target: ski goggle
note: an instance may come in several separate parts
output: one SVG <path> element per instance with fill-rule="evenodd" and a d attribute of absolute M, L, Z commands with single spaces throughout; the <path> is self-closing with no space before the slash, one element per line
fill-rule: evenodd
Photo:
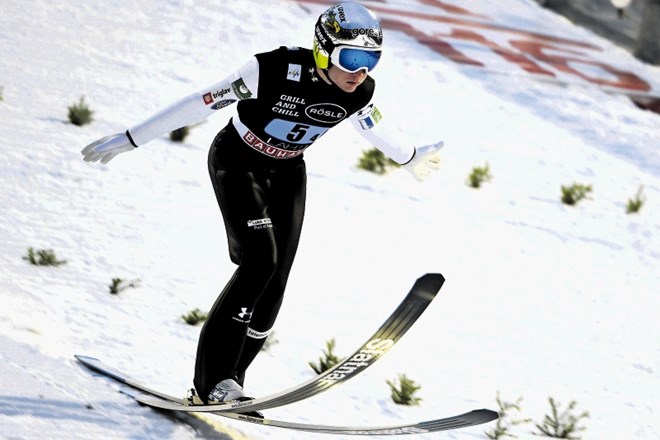
<path fill-rule="evenodd" d="M 381 49 L 357 48 L 346 46 L 340 46 L 333 49 L 330 59 L 334 65 L 348 73 L 355 73 L 361 70 L 365 69 L 368 73 L 375 68 L 378 63 L 381 56 Z"/>

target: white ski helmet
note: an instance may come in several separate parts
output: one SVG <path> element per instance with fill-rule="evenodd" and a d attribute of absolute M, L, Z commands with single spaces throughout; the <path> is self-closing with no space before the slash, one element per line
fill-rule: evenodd
<path fill-rule="evenodd" d="M 372 11 L 357 3 L 348 2 L 338 4 L 328 9 L 318 18 L 315 28 L 313 47 L 313 54 L 317 66 L 324 71 L 334 65 L 345 71 L 353 73 L 364 69 L 368 72 L 374 68 L 380 59 L 382 47 L 382 30 L 379 22 Z"/>

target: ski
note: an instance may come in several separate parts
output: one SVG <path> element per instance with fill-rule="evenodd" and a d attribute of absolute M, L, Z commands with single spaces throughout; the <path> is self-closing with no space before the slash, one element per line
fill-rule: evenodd
<path fill-rule="evenodd" d="M 137 401 L 157 409 L 192 412 L 207 412 L 233 419 L 266 426 L 321 433 L 352 435 L 388 435 L 411 434 L 462 428 L 488 422 L 497 419 L 498 414 L 490 410 L 482 409 L 451 417 L 395 426 L 358 427 L 332 426 L 313 424 L 305 424 L 262 418 L 236 413 L 278 407 L 299 401 L 320 393 L 355 376 L 368 367 L 393 346 L 413 324 L 434 298 L 445 281 L 441 274 L 426 274 L 418 279 L 404 300 L 379 329 L 359 350 L 331 369 L 312 379 L 288 390 L 265 397 L 246 402 L 230 402 L 221 405 L 185 406 L 183 400 L 147 387 L 118 370 L 107 365 L 98 359 L 87 356 L 76 355 L 77 360 L 90 369 L 128 386 L 138 392 L 125 392 Z"/>
<path fill-rule="evenodd" d="M 317 424 L 291 422 L 251 416 L 243 414 L 227 412 L 212 412 L 212 414 L 236 420 L 264 426 L 316 433 L 344 435 L 376 435 L 380 436 L 391 435 L 419 434 L 458 429 L 474 426 L 492 421 L 499 417 L 497 412 L 486 409 L 478 409 L 460 415 L 408 424 L 381 426 L 336 426 Z M 168 398 L 161 394 L 159 397 L 151 396 L 147 399 L 145 404 L 156 409 L 163 409 L 161 405 L 150 405 L 155 402 L 165 400 L 175 404 L 180 409 L 184 403 L 181 399 L 172 397 Z M 138 401 L 144 402 L 134 394 L 128 393 Z"/>
<path fill-rule="evenodd" d="M 344 435 L 393 435 L 418 434 L 458 429 L 474 426 L 492 421 L 498 418 L 498 413 L 487 409 L 479 409 L 455 416 L 413 423 L 387 426 L 364 426 L 354 427 L 290 422 L 266 418 L 253 417 L 248 415 L 229 412 L 212 412 L 212 414 L 235 420 L 259 425 L 292 430 L 318 433 Z M 175 404 L 177 409 L 186 408 L 183 400 L 149 388 L 137 382 L 121 372 L 106 365 L 98 359 L 86 356 L 76 355 L 77 360 L 90 369 L 131 387 L 131 391 L 121 391 L 125 394 L 158 410 L 164 410 L 161 405 L 150 405 L 159 401 Z"/>
<path fill-rule="evenodd" d="M 219 415 L 233 419 L 261 425 L 317 433 L 345 435 L 377 435 L 381 436 L 388 435 L 420 434 L 465 428 L 493 421 L 499 417 L 498 413 L 487 409 L 479 409 L 455 416 L 407 424 L 384 426 L 362 426 L 358 427 L 321 425 L 280 421 L 272 419 L 254 417 L 242 414 L 224 412 Z"/>
<path fill-rule="evenodd" d="M 444 282 L 444 278 L 441 274 L 429 273 L 417 279 L 410 291 L 401 303 L 370 339 L 355 352 L 330 369 L 310 380 L 286 390 L 264 397 L 242 402 L 236 401 L 211 405 L 197 405 L 183 406 L 168 399 L 153 399 L 149 396 L 137 396 L 136 400 L 142 403 L 163 409 L 190 412 L 248 412 L 277 407 L 300 401 L 321 393 L 353 377 L 366 369 L 384 354 L 406 333 L 435 297 Z M 141 390 L 136 382 L 126 378 L 132 382 L 122 381 Z M 159 396 L 159 393 L 148 390 L 149 394 Z M 88 367 L 95 368 L 87 361 Z M 96 359 L 96 366 L 101 362 Z"/>

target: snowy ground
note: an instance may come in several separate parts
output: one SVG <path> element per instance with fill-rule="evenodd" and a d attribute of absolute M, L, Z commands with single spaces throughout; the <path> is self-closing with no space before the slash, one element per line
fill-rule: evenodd
<path fill-rule="evenodd" d="M 582 438 L 660 439 L 660 327 L 655 318 L 660 304 L 660 116 L 637 109 L 627 98 L 590 87 L 563 88 L 516 74 L 509 77 L 459 67 L 396 33 L 386 34 L 388 49 L 376 73 L 384 115 L 396 119 L 414 143 L 445 140 L 442 171 L 421 186 L 400 170 L 382 178 L 354 169 L 363 143 L 350 126 L 341 126 L 306 153 L 309 172 L 308 208 L 302 242 L 275 333 L 276 345 L 258 358 L 248 375 L 248 389 L 260 396 L 313 377 L 307 362 L 317 360 L 327 339 L 336 338 L 338 354 L 348 354 L 377 328 L 422 273 L 441 272 L 448 279 L 440 294 L 409 334 L 368 372 L 333 391 L 301 403 L 267 412 L 272 418 L 329 424 L 380 425 L 435 418 L 483 407 L 496 408 L 496 391 L 508 402 L 523 397 L 521 417 L 542 421 L 549 396 L 591 412 Z M 234 269 L 228 260 L 224 232 L 205 167 L 208 142 L 231 115 L 228 109 L 194 129 L 184 145 L 172 144 L 165 136 L 104 166 L 83 163 L 78 150 L 95 139 L 122 130 L 183 95 L 208 85 L 243 63 L 248 55 L 284 44 L 309 46 L 313 22 L 323 6 L 285 1 L 225 1 L 203 6 L 191 1 L 89 3 L 4 0 L 0 17 L 0 85 L 3 89 L 0 105 L 0 344 L 0 437 L 13 439 L 62 438 L 193 438 L 207 435 L 133 403 L 113 383 L 96 378 L 74 363 L 74 353 L 97 356 L 156 388 L 179 396 L 190 384 L 199 327 L 186 326 L 179 317 L 194 308 L 207 309 Z M 621 58 L 622 51 L 525 0 L 508 0 L 490 16 L 518 20 L 526 26 L 590 41 Z M 422 385 L 420 407 L 404 408 L 392 404 L 385 381 L 403 372 Z M 228 422 L 226 426 L 251 438 L 329 438 Z M 81 128 L 67 123 L 67 108 L 83 94 L 95 113 L 95 123 Z M 67 264 L 56 268 L 34 267 L 22 259 L 29 247 L 54 250 Z M 560 204 L 560 185 L 593 184 L 593 197 L 573 208 Z M 471 168 L 489 163 L 494 179 L 477 191 L 464 185 Z M 416 438 L 478 439 L 492 425 Z M 624 206 L 642 184 L 647 201 L 639 214 L 627 216 Z M 140 287 L 111 296 L 107 287 L 113 277 L 140 281 Z M 658 81 L 660 71 L 628 58 L 631 67 Z M 513 430 L 521 438 L 533 438 L 530 423 Z"/>

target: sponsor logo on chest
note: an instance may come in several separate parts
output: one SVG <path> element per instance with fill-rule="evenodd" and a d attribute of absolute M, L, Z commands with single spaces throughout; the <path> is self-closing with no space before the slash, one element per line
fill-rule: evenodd
<path fill-rule="evenodd" d="M 305 113 L 309 118 L 318 122 L 329 123 L 336 123 L 346 118 L 347 112 L 344 108 L 337 104 L 331 103 L 320 103 L 318 104 L 313 104 L 306 107 Z"/>
<path fill-rule="evenodd" d="M 305 105 L 305 99 L 299 97 L 282 94 L 271 110 L 277 114 L 297 118 L 300 116 L 298 110 L 298 106 Z"/>
<path fill-rule="evenodd" d="M 293 81 L 300 82 L 302 66 L 299 64 L 289 64 L 288 68 L 287 77 L 288 80 Z"/>

